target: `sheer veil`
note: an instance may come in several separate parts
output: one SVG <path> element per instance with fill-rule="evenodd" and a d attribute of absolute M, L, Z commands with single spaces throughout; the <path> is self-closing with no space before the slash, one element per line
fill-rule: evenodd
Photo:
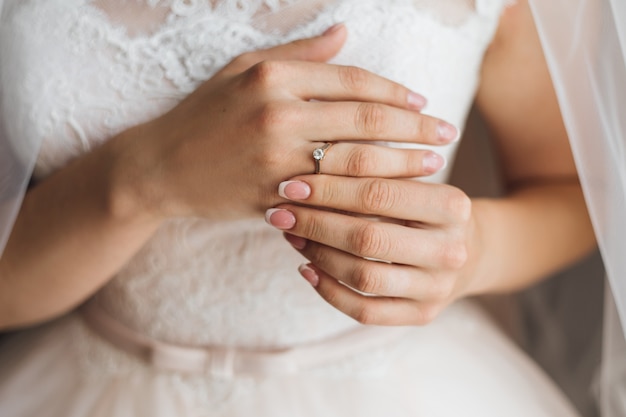
<path fill-rule="evenodd" d="M 601 383 L 601 409 L 603 417 L 626 416 L 626 344 L 624 340 L 626 325 L 626 197 L 626 78 L 626 2 L 619 0 L 530 0 L 538 29 L 550 69 L 596 234 L 604 262 L 611 291 L 607 293 L 605 311 L 605 334 Z"/>
<path fill-rule="evenodd" d="M 626 2 L 622 0 L 530 0 L 551 72 L 601 250 L 612 292 L 608 296 L 606 322 L 602 404 L 604 417 L 626 416 L 626 345 L 622 331 L 626 326 L 626 186 L 626 59 Z M 40 144 L 23 142 L 18 132 L 7 131 L 8 126 L 22 123 L 7 123 L 0 117 L 0 255 L 3 250 L 9 235 L 31 175 Z M 13 99 L 2 91 L 2 78 L 13 79 L 11 63 L 0 57 L 0 109 L 11 105 Z M 4 35 L 0 26 L 0 51 L 10 49 L 11 39 Z M 0 14 L 3 13 L 3 0 L 0 0 Z M 10 113 L 0 111 L 0 115 Z"/>
<path fill-rule="evenodd" d="M 12 132 L 8 130 L 10 125 L 4 119 L 9 112 L 0 111 L 0 256 L 7 241 L 33 170 L 40 143 L 30 143 L 22 139 L 18 132 Z M 6 83 L 1 80 L 5 79 L 17 79 L 10 73 L 18 68 L 3 58 L 0 52 L 0 109 L 11 107 L 12 99 L 2 89 Z M 3 34 L 2 28 L 0 25 L 0 40 L 3 44 L 0 51 L 6 51 L 11 44 L 11 38 Z M 0 16 L 4 11 L 4 0 L 0 0 Z"/>

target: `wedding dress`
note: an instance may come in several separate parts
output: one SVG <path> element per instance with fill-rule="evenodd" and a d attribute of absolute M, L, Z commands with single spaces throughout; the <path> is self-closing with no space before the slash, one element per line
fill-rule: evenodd
<path fill-rule="evenodd" d="M 569 417 L 578 415 L 543 373 L 513 345 L 478 307 L 468 300 L 454 304 L 431 325 L 421 328 L 364 328 L 325 303 L 298 274 L 296 268 L 303 261 L 278 232 L 259 219 L 217 223 L 189 218 L 168 220 L 122 270 L 92 299 L 95 315 L 77 312 L 9 338 L 0 347 L 0 416 L 157 416 L 394 416 Z M 168 110 L 238 54 L 321 33 L 337 21 L 346 23 L 350 37 L 333 63 L 356 65 L 398 81 L 429 98 L 427 111 L 462 128 L 477 87 L 482 56 L 494 33 L 506 0 L 170 0 L 5 0 L 0 19 L 0 83 L 3 93 L 2 122 L 28 140 L 42 141 L 34 175 L 39 180 L 118 132 L 159 115 Z M 99 325 L 98 316 L 131 334 L 126 341 L 141 338 L 160 342 L 166 350 L 209 347 L 217 359 L 205 368 L 186 373 L 153 357 L 140 358 Z M 238 359 L 259 354 L 273 358 L 256 367 L 236 366 Z M 437 151 L 453 159 L 456 144 Z M 450 167 L 428 180 L 445 181 Z"/>

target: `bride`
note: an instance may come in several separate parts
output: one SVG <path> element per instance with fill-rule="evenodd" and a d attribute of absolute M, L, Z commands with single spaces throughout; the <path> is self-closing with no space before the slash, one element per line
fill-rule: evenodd
<path fill-rule="evenodd" d="M 456 301 L 475 294 L 511 291 L 528 285 L 589 252 L 594 241 L 559 110 L 526 1 L 470 0 L 216 0 L 5 0 L 0 17 L 0 108 L 7 160 L 26 161 L 38 149 L 30 186 L 15 220 L 3 215 L 3 231 L 12 229 L 0 261 L 0 329 L 32 327 L 9 338 L 0 348 L 0 416 L 94 416 L 375 416 L 574 416 L 578 415 L 543 373 L 513 345 L 472 301 Z M 509 191 L 505 199 L 471 199 L 445 182 L 469 107 L 475 98 L 496 141 Z"/>

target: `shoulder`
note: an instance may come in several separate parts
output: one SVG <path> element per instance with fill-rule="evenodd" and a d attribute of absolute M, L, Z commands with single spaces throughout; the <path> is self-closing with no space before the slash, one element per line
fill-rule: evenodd
<path fill-rule="evenodd" d="M 528 0 L 516 0 L 505 7 L 501 15 L 499 25 L 490 50 L 496 49 L 502 45 L 517 40 L 518 41 L 534 34 L 535 30 L 532 14 Z"/>

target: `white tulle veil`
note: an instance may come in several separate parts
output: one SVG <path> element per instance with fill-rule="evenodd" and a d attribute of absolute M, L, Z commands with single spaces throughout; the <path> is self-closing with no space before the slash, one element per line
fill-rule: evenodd
<path fill-rule="evenodd" d="M 600 404 L 603 417 L 626 416 L 626 345 L 623 334 L 626 327 L 626 25 L 626 2 L 622 0 L 530 0 L 559 101 L 601 252 L 610 286 L 605 309 L 605 333 L 601 382 Z"/>
<path fill-rule="evenodd" d="M 0 111 L 0 256 L 3 251 L 32 173 L 40 143 L 31 143 L 22 139 L 18 132 L 12 132 L 7 129 L 11 124 L 2 119 L 11 112 Z M 0 79 L 0 109 L 10 107 L 13 100 L 1 89 L 7 84 Z M 5 60 L 0 55 L 0 64 L 4 68 L 0 73 L 0 77 L 8 76 L 13 69 L 10 61 Z M 2 35 L 2 27 L 0 27 L 0 41 L 11 44 L 11 40 Z M 4 0 L 0 0 L 0 14 L 3 13 Z"/>
<path fill-rule="evenodd" d="M 626 416 L 626 345 L 620 324 L 626 322 L 626 0 L 530 0 L 555 86 L 605 264 L 612 294 L 607 295 L 607 303 L 602 400 L 603 417 Z M 11 113 L 0 111 L 0 255 L 4 248 L 28 184 L 40 144 L 24 142 L 19 133 L 6 130 L 10 124 L 5 122 L 1 115 Z M 0 109 L 11 105 L 12 98 L 3 93 L 2 87 L 5 83 L 0 79 Z M 11 64 L 0 58 L 3 70 L 0 74 L 10 74 Z M 1 14 L 4 0 L 0 0 Z"/>

